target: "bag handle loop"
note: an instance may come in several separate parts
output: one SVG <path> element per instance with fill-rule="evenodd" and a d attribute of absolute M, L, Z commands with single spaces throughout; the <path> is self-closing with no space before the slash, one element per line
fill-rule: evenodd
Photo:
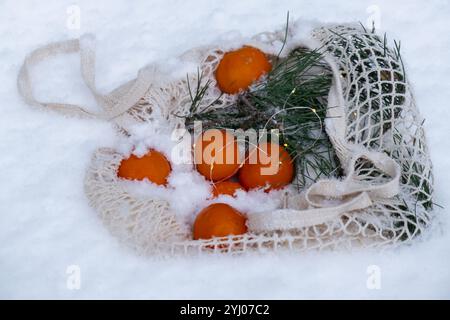
<path fill-rule="evenodd" d="M 98 92 L 95 83 L 95 37 L 89 34 L 85 34 L 79 39 L 75 39 L 52 43 L 37 49 L 30 53 L 26 58 L 19 72 L 17 81 L 18 89 L 20 94 L 28 104 L 38 107 L 55 111 L 65 115 L 76 116 L 84 118 L 98 118 L 107 120 L 111 120 L 121 115 L 137 103 L 148 90 L 154 77 L 157 72 L 156 68 L 147 67 L 140 70 L 136 79 L 131 81 L 112 91 L 111 93 L 104 95 Z M 31 68 L 43 60 L 52 57 L 63 54 L 77 53 L 80 52 L 80 58 L 81 74 L 84 82 L 102 109 L 99 113 L 88 111 L 85 107 L 73 104 L 65 103 L 42 102 L 37 100 L 34 95 L 30 71 Z"/>

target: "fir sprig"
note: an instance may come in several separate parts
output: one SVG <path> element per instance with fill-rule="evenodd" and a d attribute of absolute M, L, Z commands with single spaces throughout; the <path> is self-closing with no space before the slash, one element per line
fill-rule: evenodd
<path fill-rule="evenodd" d="M 204 129 L 210 128 L 251 129 L 266 129 L 270 132 L 272 128 L 280 132 L 279 140 L 288 150 L 296 163 L 297 175 L 296 185 L 300 188 L 307 186 L 322 178 L 340 174 L 340 166 L 335 156 L 333 148 L 325 131 L 324 122 L 327 111 L 327 97 L 331 84 L 332 74 L 327 65 L 323 62 L 320 50 L 308 50 L 301 47 L 290 52 L 285 59 L 274 59 L 274 67 L 267 75 L 265 79 L 239 95 L 235 103 L 225 107 L 198 112 L 192 110 L 186 122 L 188 128 L 192 128 L 194 121 L 201 121 Z"/>

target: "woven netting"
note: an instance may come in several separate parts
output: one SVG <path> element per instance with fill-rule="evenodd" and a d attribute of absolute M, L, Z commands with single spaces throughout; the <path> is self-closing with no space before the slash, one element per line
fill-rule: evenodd
<path fill-rule="evenodd" d="M 395 160 L 401 171 L 398 194 L 391 197 L 372 197 L 370 205 L 361 209 L 355 208 L 322 222 L 302 227 L 287 227 L 271 230 L 251 229 L 245 235 L 207 240 L 192 240 L 191 231 L 171 210 L 170 203 L 158 199 L 133 197 L 118 180 L 117 172 L 122 156 L 114 150 L 102 148 L 95 152 L 85 180 L 85 191 L 90 202 L 112 233 L 142 253 L 185 253 L 220 252 L 235 253 L 284 249 L 300 250 L 350 248 L 356 246 L 372 247 L 384 245 L 394 245 L 407 242 L 423 232 L 432 219 L 432 180 L 431 163 L 426 145 L 422 123 L 406 78 L 399 52 L 386 46 L 384 39 L 360 27 L 339 25 L 315 29 L 309 41 L 296 40 L 295 30 L 291 30 L 287 42 L 293 47 L 303 46 L 312 49 L 321 48 L 328 64 L 332 67 L 334 78 L 330 96 L 337 95 L 343 99 L 343 105 L 336 106 L 336 99 L 329 99 L 328 109 L 341 108 L 341 113 L 345 118 L 343 131 L 345 143 L 370 152 L 382 153 Z M 157 107 L 159 116 L 165 117 L 175 128 L 184 127 L 184 115 L 188 115 L 191 102 L 188 87 L 195 87 L 198 80 L 211 83 L 198 109 L 209 106 L 220 94 L 215 84 L 214 71 L 223 54 L 229 47 L 221 47 L 193 49 L 181 58 L 197 62 L 203 78 L 199 79 L 197 73 L 190 74 L 189 78 L 164 80 L 152 85 L 143 97 L 121 117 L 115 119 L 117 126 L 122 133 L 127 134 L 127 126 L 134 123 L 153 121 Z M 391 178 L 365 157 L 359 157 L 352 165 L 353 169 L 345 172 L 352 181 L 373 186 L 382 185 Z M 244 42 L 276 55 L 284 36 L 284 31 L 262 34 Z M 333 136 L 336 124 L 328 120 L 325 124 L 342 165 L 348 163 L 350 156 Z M 305 206 L 303 195 L 290 194 L 285 199 L 283 209 L 301 213 Z M 220 108 L 234 102 L 235 96 L 223 94 L 213 107 Z"/>

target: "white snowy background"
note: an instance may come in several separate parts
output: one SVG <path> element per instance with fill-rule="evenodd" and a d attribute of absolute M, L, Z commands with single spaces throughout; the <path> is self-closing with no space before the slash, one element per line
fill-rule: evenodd
<path fill-rule="evenodd" d="M 179 0 L 112 1 L 0 0 L 0 298 L 222 298 L 226 299 L 249 298 L 450 298 L 450 219 L 447 211 L 450 206 L 450 65 L 449 61 L 450 3 L 446 0 L 420 1 L 377 0 L 363 1 L 249 0 L 245 1 Z M 370 17 L 375 17 L 381 32 L 387 31 L 390 39 L 401 39 L 403 55 L 421 112 L 426 119 L 425 125 L 433 161 L 436 184 L 436 202 L 447 208 L 435 210 L 438 217 L 432 235 L 410 246 L 382 252 L 365 251 L 320 253 L 255 255 L 243 257 L 225 257 L 179 258 L 163 260 L 140 257 L 122 246 L 109 234 L 88 204 L 83 191 L 83 176 L 93 151 L 99 146 L 112 146 L 115 134 L 109 124 L 100 121 L 65 118 L 57 114 L 33 109 L 24 103 L 16 91 L 16 76 L 26 54 L 44 43 L 77 37 L 86 31 L 97 35 L 97 84 L 102 91 L 107 91 L 134 77 L 139 68 L 152 61 L 165 61 L 192 47 L 207 44 L 231 33 L 240 32 L 244 37 L 283 26 L 288 9 L 292 18 L 316 19 L 325 22 L 341 22 L 360 21 L 365 24 Z M 44 63 L 33 72 L 33 80 L 39 82 L 36 88 L 40 99 L 86 104 L 94 109 L 95 105 L 80 77 L 78 58 L 74 55 Z M 67 288 L 67 268 L 72 265 L 80 266 L 82 286 L 77 291 Z M 371 289 L 366 285 L 370 265 L 377 265 L 381 273 L 381 289 Z M 74 29 L 70 19 L 79 7 L 80 12 L 80 29 Z"/>

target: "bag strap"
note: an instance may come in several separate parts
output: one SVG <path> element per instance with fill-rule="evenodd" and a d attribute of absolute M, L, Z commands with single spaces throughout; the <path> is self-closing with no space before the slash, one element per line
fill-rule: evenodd
<path fill-rule="evenodd" d="M 97 118 L 109 120 L 121 115 L 137 103 L 145 94 L 148 90 L 152 79 L 157 71 L 156 68 L 147 67 L 140 70 L 136 79 L 124 84 L 110 93 L 105 95 L 101 94 L 97 89 L 95 83 L 95 39 L 93 35 L 87 34 L 78 39 L 64 41 L 52 43 L 37 49 L 30 53 L 26 58 L 19 72 L 17 82 L 19 92 L 27 103 L 34 106 L 55 111 L 66 115 L 83 117 L 84 118 Z M 55 103 L 38 101 L 34 96 L 32 83 L 29 70 L 43 60 L 58 55 L 75 53 L 80 52 L 80 58 L 81 74 L 85 84 L 93 95 L 96 101 L 101 106 L 102 111 L 98 113 L 91 112 L 84 107 L 77 105 L 65 103 Z"/>
<path fill-rule="evenodd" d="M 383 152 L 371 151 L 364 147 L 348 142 L 345 137 L 346 129 L 345 103 L 339 69 L 336 64 L 333 57 L 328 53 L 324 53 L 324 59 L 332 70 L 333 80 L 328 97 L 327 119 L 325 121 L 325 128 L 346 175 L 344 181 L 334 180 L 320 180 L 308 188 L 304 194 L 290 198 L 296 202 L 298 209 L 286 208 L 268 212 L 247 212 L 247 225 L 250 232 L 269 232 L 277 230 L 285 230 L 296 229 L 318 225 L 337 219 L 340 215 L 368 208 L 378 199 L 391 198 L 398 194 L 400 185 L 401 169 L 398 163 Z M 355 168 L 357 161 L 362 158 L 368 160 L 376 168 L 391 178 L 380 184 L 375 184 L 355 179 Z M 320 48 L 322 43 L 311 41 L 311 49 Z"/>
<path fill-rule="evenodd" d="M 392 159 L 383 153 L 366 151 L 362 151 L 354 156 L 349 164 L 352 168 L 344 181 L 334 180 L 322 180 L 312 185 L 298 201 L 306 207 L 302 209 L 281 209 L 269 212 L 253 212 L 247 214 L 247 225 L 250 231 L 255 232 L 260 232 L 295 229 L 322 224 L 337 218 L 342 214 L 358 210 L 364 209 L 372 205 L 374 200 L 393 197 L 399 192 L 399 182 L 401 173 L 400 166 Z M 356 180 L 353 174 L 357 159 L 364 158 L 372 162 L 375 167 L 391 177 L 386 183 L 376 185 Z"/>

